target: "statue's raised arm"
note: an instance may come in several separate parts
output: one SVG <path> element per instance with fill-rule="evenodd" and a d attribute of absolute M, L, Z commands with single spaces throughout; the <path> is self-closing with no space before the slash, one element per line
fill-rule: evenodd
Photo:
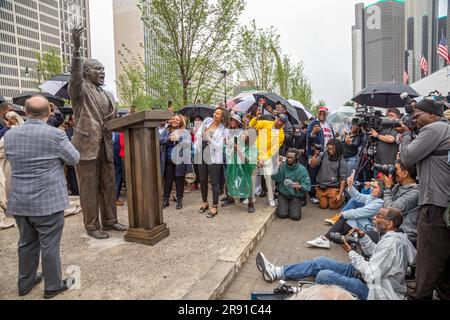
<path fill-rule="evenodd" d="M 71 78 L 69 88 L 69 95 L 71 100 L 75 100 L 81 94 L 83 81 L 83 59 L 80 51 L 81 43 L 81 37 L 83 33 L 87 30 L 83 27 L 73 29 L 72 34 L 72 41 L 74 45 L 74 48 L 71 66 Z"/>
<path fill-rule="evenodd" d="M 74 46 L 75 50 L 73 51 L 78 52 L 81 46 L 81 38 L 82 34 L 87 30 L 83 27 L 78 27 L 80 28 L 74 28 L 72 32 L 72 39 Z"/>

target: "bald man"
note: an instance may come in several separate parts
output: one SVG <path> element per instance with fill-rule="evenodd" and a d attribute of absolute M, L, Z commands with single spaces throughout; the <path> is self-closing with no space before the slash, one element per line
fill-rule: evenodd
<path fill-rule="evenodd" d="M 84 63 L 80 52 L 81 36 L 85 29 L 80 27 L 72 32 L 74 48 L 71 70 L 71 78 L 69 86 L 69 95 L 71 99 L 76 123 L 76 128 L 73 136 L 72 142 L 81 155 L 81 160 L 76 169 L 79 185 L 81 207 L 83 212 L 85 228 L 89 235 L 97 239 L 107 239 L 110 235 L 103 230 L 125 231 L 127 228 L 123 225 L 118 223 L 116 207 L 115 188 L 115 177 L 112 132 L 103 125 L 107 122 L 116 118 L 117 111 L 113 97 L 101 88 L 104 84 L 105 74 L 103 65 L 98 60 L 90 60 Z"/>
<path fill-rule="evenodd" d="M 60 253 L 60 245 L 64 224 L 64 210 L 69 207 L 69 201 L 64 170 L 64 165 L 76 165 L 80 158 L 80 154 L 69 141 L 64 132 L 48 125 L 47 121 L 50 111 L 49 102 L 43 96 L 36 96 L 26 100 L 26 112 L 28 119 L 24 125 L 9 130 L 5 135 L 5 146 L 6 156 L 10 163 L 12 175 L 11 191 L 8 199 L 7 213 L 14 215 L 19 229 L 20 237 L 18 246 L 19 262 L 19 278 L 18 283 L 20 296 L 26 295 L 44 278 L 45 293 L 44 298 L 48 299 L 68 289 L 68 280 L 62 280 Z M 37 272 L 39 264 L 39 257 L 41 257 L 43 274 Z"/>

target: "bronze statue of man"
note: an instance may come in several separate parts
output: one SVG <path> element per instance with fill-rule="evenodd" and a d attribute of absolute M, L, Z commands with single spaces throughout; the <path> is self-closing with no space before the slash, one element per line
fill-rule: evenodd
<path fill-rule="evenodd" d="M 76 168 L 80 192 L 80 200 L 84 218 L 84 222 L 88 235 L 98 239 L 104 239 L 109 238 L 109 234 L 103 230 L 113 230 L 124 231 L 128 228 L 118 223 L 114 189 L 115 181 L 112 132 L 103 125 L 108 121 L 116 118 L 117 110 L 114 100 L 111 94 L 103 90 L 105 75 L 104 67 L 98 60 L 91 60 L 84 62 L 80 52 L 81 38 L 84 28 L 75 28 L 72 34 L 74 46 L 73 58 L 71 68 L 71 78 L 69 86 L 69 94 L 72 104 L 76 124 L 76 128 L 72 139 L 72 143 L 80 153 L 80 161 Z M 101 225 L 99 217 L 99 209 L 100 207 Z"/>

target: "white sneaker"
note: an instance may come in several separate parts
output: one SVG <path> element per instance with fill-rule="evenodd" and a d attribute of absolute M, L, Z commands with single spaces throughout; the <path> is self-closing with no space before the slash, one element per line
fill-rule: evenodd
<path fill-rule="evenodd" d="M 248 198 L 244 200 L 243 203 L 244 205 L 248 205 L 249 203 L 249 199 Z"/>
<path fill-rule="evenodd" d="M 307 244 L 313 247 L 328 249 L 330 249 L 330 241 L 326 238 L 322 236 L 310 241 L 307 241 Z"/>
<path fill-rule="evenodd" d="M 314 197 L 310 199 L 313 204 L 319 204 L 319 200 L 316 198 Z"/>
<path fill-rule="evenodd" d="M 269 202 L 269 206 L 271 207 L 275 207 L 273 208 L 277 207 L 275 200 L 270 200 Z"/>
<path fill-rule="evenodd" d="M 260 252 L 259 252 L 256 257 L 256 263 L 258 270 L 262 272 L 265 281 L 270 283 L 276 280 L 277 280 L 276 267 L 268 261 L 264 255 Z"/>

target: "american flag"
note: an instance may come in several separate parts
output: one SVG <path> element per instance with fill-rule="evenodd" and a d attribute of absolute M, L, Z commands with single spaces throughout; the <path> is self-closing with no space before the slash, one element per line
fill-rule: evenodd
<path fill-rule="evenodd" d="M 442 35 L 442 37 L 440 41 L 440 43 L 437 50 L 438 55 L 444 59 L 447 63 L 447 64 L 450 63 L 449 52 L 447 47 L 448 43 L 448 42 L 444 35 Z"/>
<path fill-rule="evenodd" d="M 424 75 L 428 75 L 429 67 L 428 63 L 425 57 L 422 55 L 420 62 L 420 67 L 424 74 Z"/>
<path fill-rule="evenodd" d="M 403 72 L 403 82 L 404 84 L 408 84 L 409 80 L 409 76 L 406 70 Z"/>

